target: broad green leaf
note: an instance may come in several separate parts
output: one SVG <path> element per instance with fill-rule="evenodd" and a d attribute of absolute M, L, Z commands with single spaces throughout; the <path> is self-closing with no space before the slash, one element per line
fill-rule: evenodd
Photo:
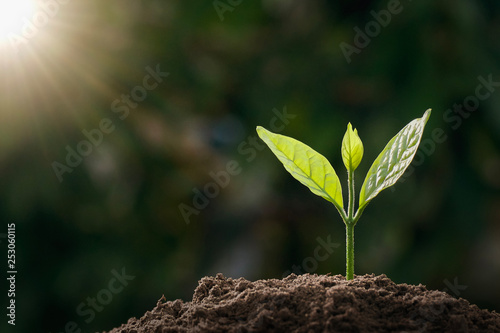
<path fill-rule="evenodd" d="M 369 170 L 362 186 L 360 194 L 359 209 L 361 209 L 380 193 L 384 189 L 393 185 L 402 175 L 413 159 L 421 140 L 424 128 L 431 113 L 431 109 L 427 109 L 422 118 L 418 118 L 412 121 L 408 124 L 395 136 L 390 141 L 376 159 Z"/>
<path fill-rule="evenodd" d="M 345 167 L 350 172 L 354 171 L 359 165 L 362 159 L 364 150 L 362 142 L 358 135 L 357 128 L 353 131 L 351 123 L 349 123 L 345 134 L 342 143 L 341 153 Z"/>
<path fill-rule="evenodd" d="M 295 139 L 285 136 L 273 133 L 258 125 L 257 132 L 260 138 L 268 145 L 271 150 L 283 164 L 286 170 L 296 179 L 311 190 L 311 192 L 333 203 L 338 210 L 343 209 L 342 191 L 339 179 L 335 171 L 326 158 L 305 144 Z"/>

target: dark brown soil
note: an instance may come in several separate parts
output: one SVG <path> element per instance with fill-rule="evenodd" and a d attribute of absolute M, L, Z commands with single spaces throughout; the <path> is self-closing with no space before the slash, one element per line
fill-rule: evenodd
<path fill-rule="evenodd" d="M 185 332 L 454 332 L 500 332 L 500 314 L 483 310 L 463 299 L 457 299 L 441 291 L 429 291 L 422 285 L 396 284 L 384 275 L 377 276 L 373 275 L 358 276 L 347 282 L 343 276 L 322 276 L 306 274 L 298 276 L 293 274 L 281 280 L 274 279 L 251 282 L 242 278 L 236 279 L 226 278 L 221 273 L 214 277 L 204 277 L 195 291 L 191 302 L 159 300 L 155 308 L 139 319 L 131 318 L 126 324 L 114 329 L 108 333 Z"/>

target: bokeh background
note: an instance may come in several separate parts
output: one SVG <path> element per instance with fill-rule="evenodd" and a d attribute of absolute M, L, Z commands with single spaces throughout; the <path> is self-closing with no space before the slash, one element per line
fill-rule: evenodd
<path fill-rule="evenodd" d="M 492 0 L 402 0 L 390 21 L 347 61 L 340 43 L 354 45 L 357 26 L 362 32 L 377 12 L 387 9 L 391 1 L 262 0 L 256 1 L 52 0 L 47 22 L 39 12 L 28 18 L 36 26 L 3 36 L 0 57 L 0 216 L 2 224 L 0 249 L 6 254 L 6 224 L 16 223 L 17 249 L 17 326 L 7 326 L 5 315 L 0 324 L 2 332 L 64 332 L 69 321 L 85 332 L 108 330 L 152 308 L 163 294 L 169 301 L 178 298 L 189 301 L 199 278 L 217 273 L 250 279 L 280 278 L 289 271 L 345 274 L 345 230 L 336 209 L 293 179 L 256 137 L 255 126 L 271 127 L 277 114 L 288 113 L 287 125 L 277 122 L 282 133 L 306 142 L 329 159 L 345 185 L 346 175 L 340 153 L 341 141 L 349 120 L 358 130 L 366 151 L 356 176 L 358 190 L 371 163 L 393 135 L 428 108 L 434 109 L 423 136 L 428 145 L 394 189 L 384 191 L 369 205 L 355 230 L 355 273 L 387 274 L 396 283 L 422 284 L 458 296 L 448 285 L 458 282 L 460 296 L 481 307 L 500 312 L 500 84 L 492 84 L 489 95 L 469 112 L 453 113 L 453 106 L 472 101 L 481 78 L 500 82 L 500 2 Z M 179 207 L 193 206 L 194 196 L 227 169 L 227 163 L 238 163 L 238 172 L 230 176 L 227 186 L 213 187 L 207 206 L 184 218 Z M 133 93 L 139 97 L 147 68 L 170 73 L 136 103 L 120 100 Z M 66 165 L 67 149 L 77 150 L 79 146 L 93 150 L 59 179 L 54 171 L 54 161 Z M 102 119 L 110 119 L 114 129 L 97 145 L 83 146 L 84 132 L 99 128 Z M 114 273 L 123 270 L 134 279 L 110 300 L 103 298 Z M 312 260 L 319 239 L 339 244 L 326 260 Z M 87 298 L 99 296 L 106 302 L 92 320 L 76 311 L 90 308 Z M 7 286 L 3 277 L 1 284 L 5 310 Z M 6 272 L 6 259 L 2 254 L 2 271 Z M 432 138 L 441 131 L 439 143 Z"/>

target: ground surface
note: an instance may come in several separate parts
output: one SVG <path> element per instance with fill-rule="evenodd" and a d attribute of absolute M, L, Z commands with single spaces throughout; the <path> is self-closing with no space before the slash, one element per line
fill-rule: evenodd
<path fill-rule="evenodd" d="M 274 279 L 251 282 L 244 279 L 231 279 L 219 274 L 215 277 L 204 277 L 195 291 L 191 302 L 159 300 L 156 307 L 139 319 L 132 318 L 125 324 L 108 332 L 110 333 L 183 332 L 454 332 L 500 332 L 500 314 L 483 310 L 463 299 L 456 299 L 442 291 L 430 291 L 421 285 L 396 284 L 384 275 L 376 276 L 372 275 L 358 276 L 347 282 L 343 276 L 291 275 L 281 280 Z"/>

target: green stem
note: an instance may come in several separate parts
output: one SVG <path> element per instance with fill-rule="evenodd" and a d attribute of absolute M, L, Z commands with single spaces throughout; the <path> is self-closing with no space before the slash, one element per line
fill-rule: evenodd
<path fill-rule="evenodd" d="M 353 219 L 353 225 L 357 225 L 356 224 L 361 216 L 363 212 L 366 207 L 366 203 L 363 207 L 358 208 L 358 209 Z"/>
<path fill-rule="evenodd" d="M 354 179 L 354 171 L 348 171 L 348 183 L 349 193 L 348 214 L 346 222 L 346 279 L 349 280 L 353 279 L 354 271 L 354 224 L 355 226 L 354 217 L 354 202 L 355 198 Z"/>
<path fill-rule="evenodd" d="M 354 202 L 355 198 L 354 179 L 354 171 L 350 172 L 348 172 L 348 188 L 349 192 L 348 213 L 348 218 L 349 222 L 352 222 L 354 215 Z"/>
<path fill-rule="evenodd" d="M 354 224 L 349 222 L 346 226 L 346 280 L 350 280 L 353 279 L 354 271 Z"/>

